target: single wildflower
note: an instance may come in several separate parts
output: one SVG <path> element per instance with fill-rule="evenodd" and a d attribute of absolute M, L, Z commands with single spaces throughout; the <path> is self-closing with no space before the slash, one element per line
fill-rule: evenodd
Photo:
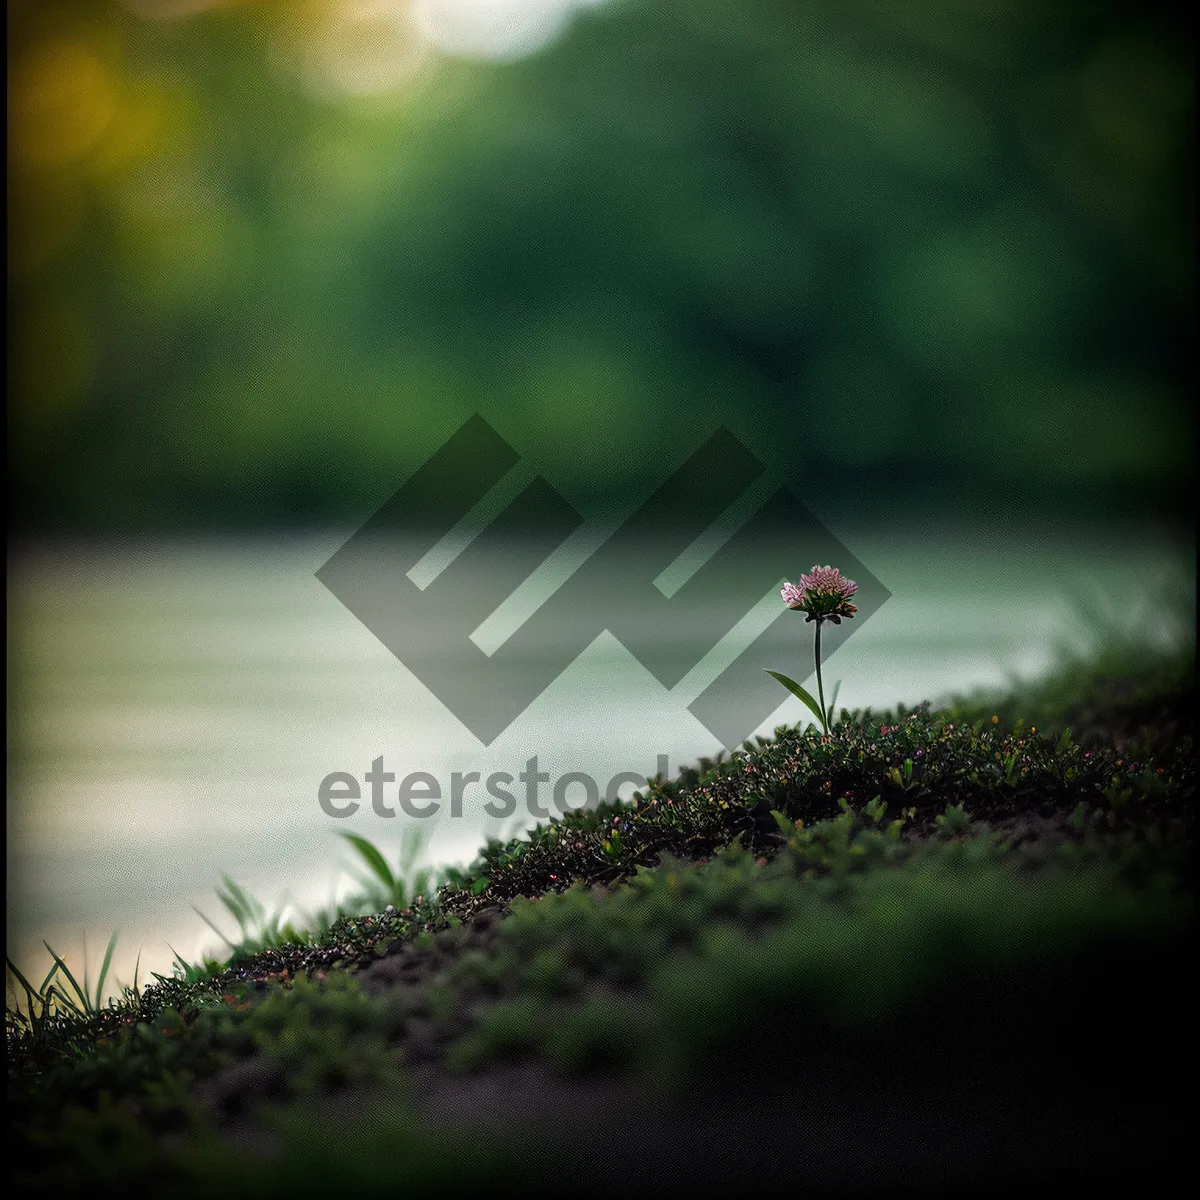
<path fill-rule="evenodd" d="M 839 625 L 843 617 L 852 618 L 857 609 L 849 600 L 855 594 L 858 585 L 853 581 L 845 579 L 837 568 L 828 566 L 822 567 L 814 565 L 811 572 L 801 575 L 799 584 L 785 583 L 781 593 L 785 605 L 790 609 L 806 612 L 806 622 L 816 621 L 819 625 L 825 619 Z"/>
<path fill-rule="evenodd" d="M 768 672 L 805 703 L 820 720 L 823 732 L 828 736 L 832 706 L 836 701 L 837 685 L 829 707 L 824 702 L 820 646 L 822 624 L 827 620 L 840 625 L 843 618 L 852 618 L 858 608 L 849 601 L 857 590 L 857 583 L 844 577 L 836 567 L 814 565 L 811 571 L 801 576 L 798 584 L 786 582 L 781 590 L 782 600 L 788 609 L 804 612 L 806 622 L 815 622 L 814 656 L 819 696 L 816 701 L 795 681 L 774 671 Z"/>

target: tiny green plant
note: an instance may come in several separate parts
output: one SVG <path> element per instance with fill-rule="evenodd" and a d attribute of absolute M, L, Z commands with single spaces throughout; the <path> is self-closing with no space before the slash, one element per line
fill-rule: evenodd
<path fill-rule="evenodd" d="M 956 835 L 963 833 L 971 822 L 971 817 L 967 812 L 964 805 L 960 804 L 948 804 L 944 813 L 937 816 L 935 822 L 939 830 L 947 834 Z"/>
<path fill-rule="evenodd" d="M 237 924 L 239 936 L 235 939 L 226 934 L 198 908 L 193 909 L 209 927 L 236 955 L 291 940 L 295 932 L 283 924 L 282 912 L 268 913 L 265 905 L 226 875 L 223 879 L 223 887 L 216 889 L 218 898 Z"/>
<path fill-rule="evenodd" d="M 794 679 L 773 670 L 766 671 L 804 703 L 817 718 L 824 733 L 829 733 L 840 682 L 835 683 L 829 705 L 825 703 L 823 686 L 821 656 L 821 627 L 826 620 L 839 625 L 843 617 L 850 619 L 858 609 L 849 599 L 857 590 L 857 583 L 843 577 L 837 568 L 814 566 L 810 573 L 802 575 L 799 584 L 785 583 L 780 595 L 788 609 L 805 612 L 805 621 L 815 623 L 814 655 L 818 692 L 816 699 Z"/>
<path fill-rule="evenodd" d="M 890 783 L 906 792 L 915 790 L 920 787 L 920 781 L 914 777 L 914 764 L 912 758 L 906 758 L 900 768 L 894 767 L 889 769 L 887 775 Z"/>
<path fill-rule="evenodd" d="M 882 820 L 886 813 L 888 805 L 883 801 L 881 796 L 877 795 L 867 803 L 864 810 L 866 815 L 874 825 L 878 825 Z"/>
<path fill-rule="evenodd" d="M 393 871 L 383 854 L 371 841 L 358 835 L 343 832 L 342 836 L 358 854 L 365 872 L 358 878 L 362 891 L 348 902 L 350 907 L 379 912 L 391 907 L 398 910 L 406 909 L 418 895 L 428 895 L 440 882 L 429 869 L 418 869 L 417 864 L 424 846 L 420 834 L 412 834 L 402 842 L 397 870 Z"/>

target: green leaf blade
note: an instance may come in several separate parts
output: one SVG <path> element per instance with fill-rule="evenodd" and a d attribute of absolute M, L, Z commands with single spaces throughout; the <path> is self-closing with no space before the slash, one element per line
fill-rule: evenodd
<path fill-rule="evenodd" d="M 341 836 L 347 840 L 357 851 L 373 874 L 389 892 L 396 889 L 397 881 L 380 852 L 374 844 L 361 836 L 349 833 L 342 833 Z"/>
<path fill-rule="evenodd" d="M 783 674 L 769 669 L 765 669 L 767 673 L 773 677 L 789 691 L 804 703 L 820 722 L 823 729 L 826 725 L 825 717 L 818 702 L 797 682 Z"/>
<path fill-rule="evenodd" d="M 43 940 L 44 945 L 63 974 L 72 986 L 82 1005 L 82 1011 L 87 1012 L 89 1008 L 89 1001 L 87 993 L 80 985 L 59 955 Z M 63 992 L 54 985 L 56 991 L 66 999 L 65 991 Z"/>
<path fill-rule="evenodd" d="M 836 711 L 836 704 L 841 685 L 842 680 L 837 680 L 833 686 L 831 697 L 828 705 L 827 718 L 828 725 L 832 725 L 834 720 L 834 715 Z"/>
<path fill-rule="evenodd" d="M 119 935 L 118 931 L 114 931 L 109 940 L 96 984 L 95 1003 L 95 1008 L 99 1010 L 102 1002 L 104 985 L 108 974 Z"/>

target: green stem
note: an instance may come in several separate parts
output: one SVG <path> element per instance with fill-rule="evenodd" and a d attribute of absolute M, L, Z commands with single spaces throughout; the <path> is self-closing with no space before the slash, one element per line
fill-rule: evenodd
<path fill-rule="evenodd" d="M 828 722 L 823 695 L 823 688 L 821 670 L 821 659 L 820 650 L 822 621 L 818 618 L 815 623 L 815 641 L 814 654 L 818 687 L 818 698 L 821 711 L 823 728 L 825 733 L 829 733 Z"/>

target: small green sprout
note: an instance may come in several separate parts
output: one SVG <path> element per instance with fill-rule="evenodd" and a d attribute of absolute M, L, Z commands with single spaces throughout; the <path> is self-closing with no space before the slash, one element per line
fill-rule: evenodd
<path fill-rule="evenodd" d="M 947 805 L 944 814 L 938 815 L 935 822 L 939 829 L 948 834 L 955 835 L 963 833 L 971 822 L 971 817 L 966 811 L 965 807 L 962 803 L 955 805 Z"/>

